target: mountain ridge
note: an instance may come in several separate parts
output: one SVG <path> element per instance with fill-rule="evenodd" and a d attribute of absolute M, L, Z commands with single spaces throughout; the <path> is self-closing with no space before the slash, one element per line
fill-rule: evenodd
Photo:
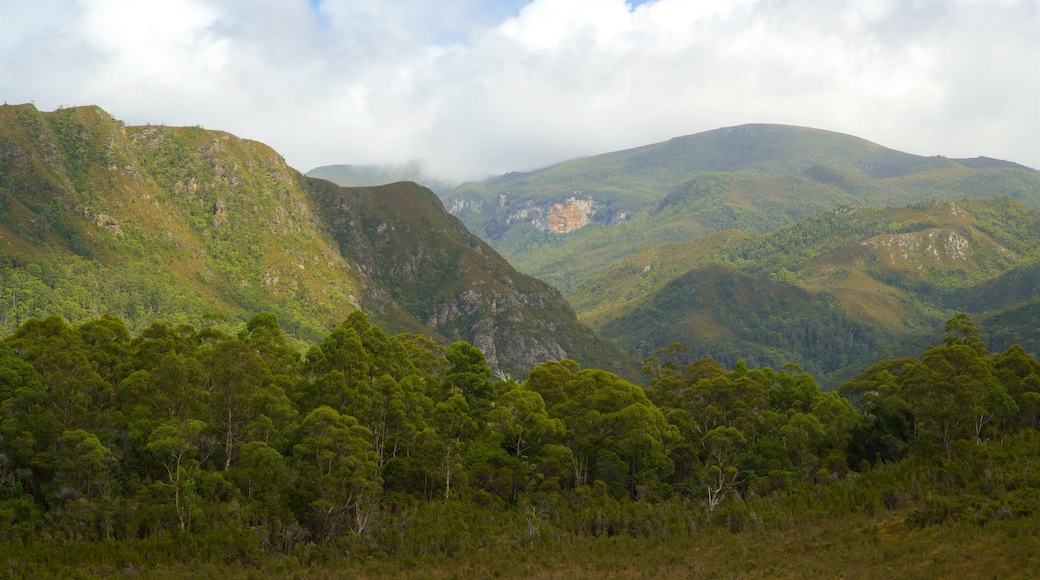
<path fill-rule="evenodd" d="M 463 184 L 445 199 L 445 205 L 521 270 L 546 280 L 567 293 L 583 281 L 650 243 L 679 243 L 721 230 L 735 228 L 760 235 L 810 215 L 845 205 L 899 206 L 938 197 L 969 198 L 1011 197 L 1040 210 L 1040 172 L 1017 164 L 982 157 L 963 160 L 915 155 L 890 149 L 863 139 L 830 131 L 785 125 L 753 124 L 714 130 L 635 148 L 568 161 L 540 170 Z M 570 200 L 581 200 L 585 205 L 580 228 L 553 231 L 545 217 Z"/>
<path fill-rule="evenodd" d="M 286 165 L 283 157 L 267 145 L 199 127 L 126 126 L 96 106 L 45 112 L 23 105 L 0 107 L 0 276 L 0 323 L 10 330 L 30 316 L 61 314 L 75 322 L 111 312 L 138 329 L 157 317 L 180 323 L 233 329 L 259 311 L 274 311 L 284 329 L 299 341 L 317 340 L 360 307 L 390 332 L 420 332 L 445 341 L 468 340 L 489 349 L 500 372 L 521 374 L 543 360 L 567 356 L 634 376 L 637 366 L 584 329 L 558 293 L 520 273 L 470 235 L 430 191 L 413 183 L 354 190 L 306 177 Z M 457 275 L 452 294 L 430 287 L 408 288 L 422 281 L 382 275 L 379 269 L 415 248 L 420 236 L 415 208 L 442 226 L 423 233 L 429 269 L 456 273 L 455 263 L 437 262 L 435 248 L 455 247 L 454 261 L 473 260 L 510 282 L 495 287 L 499 295 L 517 298 L 504 312 L 482 299 L 472 304 L 464 327 L 430 326 L 429 314 L 407 302 L 432 296 L 446 303 L 459 303 L 478 279 Z M 411 223 L 411 234 L 396 238 L 397 248 L 377 245 L 379 223 L 359 224 L 355 239 L 366 241 L 364 255 L 335 239 L 353 228 L 328 222 L 333 200 L 350 198 L 355 206 L 397 200 L 382 209 L 384 221 Z M 531 332 L 508 316 L 536 319 L 522 299 L 530 289 L 547 297 L 538 307 L 555 325 L 555 330 Z M 482 262 L 469 255 L 480 251 L 495 256 Z"/>

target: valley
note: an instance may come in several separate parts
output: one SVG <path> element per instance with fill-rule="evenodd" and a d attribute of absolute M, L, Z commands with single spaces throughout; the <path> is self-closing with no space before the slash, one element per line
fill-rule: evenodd
<path fill-rule="evenodd" d="M 826 131 L 767 125 L 731 128 L 439 191 L 408 181 L 380 182 L 415 168 L 334 170 L 328 176 L 363 180 L 348 186 L 304 176 L 267 145 L 201 127 L 127 126 L 96 106 L 40 112 L 32 104 L 0 107 L 0 513 L 0 568 L 12 576 L 299 577 L 587 577 L 1015 575 L 1034 568 L 1040 516 L 1040 219 L 1037 171 L 993 159 L 920 158 Z"/>
<path fill-rule="evenodd" d="M 730 366 L 741 359 L 766 367 L 795 362 L 814 372 L 829 390 L 866 368 L 872 358 L 916 351 L 937 339 L 942 322 L 960 310 L 974 315 L 997 346 L 1024 343 L 1035 355 L 1040 306 L 1031 275 L 1039 259 L 1040 172 L 990 158 L 956 159 L 911 155 L 839 133 L 781 125 L 745 125 L 677 138 L 661 143 L 564 162 L 541 170 L 507 174 L 440 193 L 446 207 L 518 268 L 561 289 L 581 320 L 638 361 L 677 341 L 689 347 L 690 360 L 708 355 Z M 998 287 L 1000 298 L 984 301 Z"/>

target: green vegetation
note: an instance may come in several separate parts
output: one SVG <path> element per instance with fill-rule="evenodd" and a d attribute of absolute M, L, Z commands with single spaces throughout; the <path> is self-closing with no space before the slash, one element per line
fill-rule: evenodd
<path fill-rule="evenodd" d="M 410 183 L 348 189 L 294 172 L 268 147 L 202 128 L 126 127 L 93 106 L 40 114 L 32 106 L 0 107 L 0 325 L 8 336 L 0 344 L 0 571 L 11 576 L 607 577 L 984 575 L 1023 576 L 1040 566 L 1040 365 L 1037 361 L 1040 215 L 1015 199 L 1035 205 L 1034 172 L 999 162 L 914 157 L 831 133 L 767 126 L 735 128 L 501 179 L 495 187 L 538 186 L 545 201 L 592 194 L 616 218 L 632 199 L 642 204 L 634 216 L 595 223 L 563 238 L 496 214 L 484 224 L 505 243 L 573 276 L 564 279 L 584 317 L 644 360 L 642 388 L 632 363 L 581 325 L 556 289 L 518 272 L 446 211 L 432 192 Z M 892 210 L 846 205 L 867 200 L 905 201 L 938 191 L 1008 193 L 992 201 L 935 201 Z M 518 198 L 485 199 L 479 186 L 459 190 L 506 212 Z M 576 193 L 593 173 L 599 188 Z"/>
<path fill-rule="evenodd" d="M 0 267 L 3 284 L 0 309 L 4 329 L 9 332 L 29 317 L 57 313 L 77 322 L 109 312 L 125 318 L 134 329 L 141 329 L 157 318 L 230 329 L 244 322 L 249 312 L 272 309 L 299 340 L 317 340 L 350 312 L 359 292 L 358 281 L 328 244 L 313 218 L 303 179 L 266 146 L 202 128 L 126 127 L 95 106 L 41 113 L 28 105 L 0 107 L 0 144 L 3 148 L 0 196 L 8 210 L 0 214 Z"/>
<path fill-rule="evenodd" d="M 815 215 L 762 236 L 724 232 L 684 244 L 651 246 L 580 285 L 569 297 L 582 320 L 632 354 L 643 357 L 676 341 L 690 344 L 690 359 L 710 356 L 728 365 L 742 358 L 759 365 L 777 366 L 791 360 L 819 377 L 826 388 L 834 388 L 879 358 L 916 352 L 941 331 L 941 322 L 960 310 L 973 313 L 986 324 L 988 340 L 1000 349 L 1019 342 L 1032 354 L 1040 353 L 1036 344 L 1038 268 L 1040 253 L 1040 214 L 1006 197 L 993 200 L 932 201 L 901 208 L 844 207 Z"/>
<path fill-rule="evenodd" d="M 106 575 L 306 574 L 321 577 L 438 574 L 677 576 L 714 573 L 767 576 L 899 573 L 945 574 L 955 565 L 1014 577 L 1034 568 L 1040 513 L 1040 363 L 1018 346 L 991 355 L 972 321 L 963 313 L 947 321 L 945 340 L 917 357 L 880 361 L 836 392 L 822 393 L 811 375 L 792 363 L 775 370 L 738 363 L 730 371 L 708 358 L 683 364 L 681 344 L 662 350 L 645 362 L 650 388 L 642 389 L 614 375 L 567 360 L 540 365 L 522 382 L 494 380 L 482 352 L 461 341 L 446 349 L 415 335 L 388 336 L 357 311 L 303 356 L 288 345 L 273 314 L 256 315 L 238 335 L 157 322 L 134 337 L 119 320 L 107 316 L 73 327 L 59 317 L 28 320 L 0 344 L 0 560 L 13 575 L 101 574 Z"/>
<path fill-rule="evenodd" d="M 545 280 L 569 294 L 583 282 L 650 244 L 686 242 L 720 230 L 735 229 L 762 235 L 810 216 L 846 205 L 901 206 L 939 197 L 982 199 L 1007 196 L 1040 211 L 1040 173 L 1015 164 L 983 158 L 961 160 L 910 155 L 839 133 L 779 125 L 744 125 L 677 138 L 662 143 L 570 161 L 531 173 L 512 173 L 480 183 L 465 183 L 446 197 L 469 228 L 486 239 L 518 269 Z M 593 224 L 565 234 L 547 233 L 530 226 L 536 208 L 547 208 L 570 197 L 594 201 Z"/>
<path fill-rule="evenodd" d="M 391 331 L 421 333 L 447 344 L 463 339 L 483 348 L 497 373 L 522 375 L 544 360 L 568 357 L 637 378 L 639 365 L 580 325 L 562 296 L 550 286 L 520 273 L 449 215 L 431 191 L 411 183 L 356 189 L 341 188 L 323 180 L 303 177 L 267 146 L 217 131 L 159 126 L 126 127 L 95 106 L 41 113 L 30 105 L 0 107 L 0 329 L 10 333 L 30 318 L 58 314 L 76 324 L 108 313 L 120 317 L 135 332 L 159 320 L 236 333 L 254 311 L 273 311 L 297 348 L 320 341 L 341 320 L 358 308 Z"/>

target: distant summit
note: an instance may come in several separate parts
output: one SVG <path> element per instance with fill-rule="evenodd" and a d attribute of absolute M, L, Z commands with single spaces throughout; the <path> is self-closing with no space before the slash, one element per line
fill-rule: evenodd
<path fill-rule="evenodd" d="M 433 177 L 427 172 L 422 162 L 415 160 L 400 164 L 339 164 L 323 166 L 312 169 L 305 174 L 308 177 L 327 180 L 344 187 L 367 187 L 385 185 L 398 182 L 409 181 L 425 186 L 439 195 L 445 195 L 460 184 Z"/>
<path fill-rule="evenodd" d="M 1040 172 L 1015 163 L 987 158 L 958 159 L 908 154 L 853 136 L 825 130 L 774 124 L 747 124 L 678 137 L 660 143 L 568 161 L 536 171 L 508 174 L 479 182 L 464 183 L 444 198 L 446 207 L 521 270 L 550 282 L 566 293 L 582 281 L 634 253 L 646 244 L 684 242 L 730 228 L 762 235 L 819 212 L 845 205 L 902 206 L 938 197 L 979 199 L 1006 196 L 1040 210 Z M 549 218 L 572 210 L 581 201 L 581 215 L 568 215 L 567 227 L 548 228 Z"/>

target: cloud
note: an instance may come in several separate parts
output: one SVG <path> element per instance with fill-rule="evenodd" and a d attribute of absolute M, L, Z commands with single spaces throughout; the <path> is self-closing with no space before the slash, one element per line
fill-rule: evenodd
<path fill-rule="evenodd" d="M 390 163 L 422 158 L 432 170 L 454 178 L 533 168 L 569 158 L 641 145 L 695 132 L 750 122 L 789 123 L 845 132 L 912 153 L 956 156 L 988 155 L 1040 167 L 1040 12 L 1033 0 L 986 1 L 766 0 L 624 2 L 620 0 L 463 0 L 379 2 L 372 0 L 169 0 L 160 4 L 123 0 L 2 0 L 0 92 L 7 103 L 34 100 L 40 108 L 93 103 L 130 123 L 203 124 L 269 143 L 301 170 L 330 163 Z"/>

